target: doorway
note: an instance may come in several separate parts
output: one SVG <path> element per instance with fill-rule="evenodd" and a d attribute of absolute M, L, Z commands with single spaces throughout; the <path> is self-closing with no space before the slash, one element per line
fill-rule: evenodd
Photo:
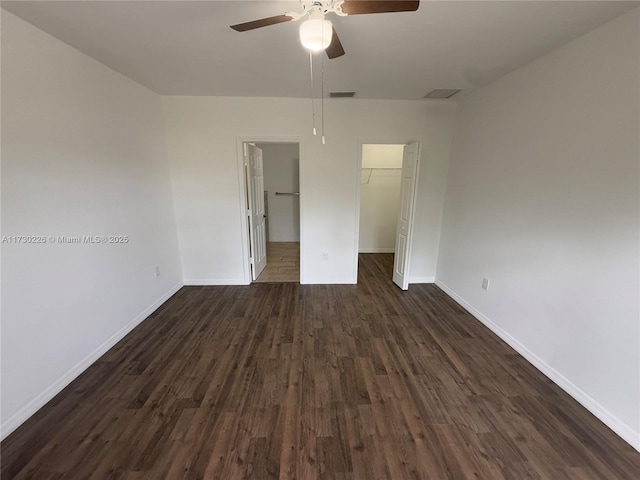
<path fill-rule="evenodd" d="M 373 268 L 381 270 L 403 290 L 408 289 L 409 271 L 413 229 L 413 218 L 420 151 L 420 145 L 416 143 L 404 144 L 397 143 L 383 144 L 363 143 L 361 149 L 361 163 L 359 196 L 358 255 L 358 268 Z"/>
<path fill-rule="evenodd" d="M 248 216 L 247 228 L 249 239 L 249 268 L 251 272 L 251 280 L 256 283 L 300 283 L 300 143 L 255 141 L 257 142 L 245 142 L 246 148 L 242 148 L 249 153 L 245 161 L 245 186 L 247 194 Z M 252 162 L 250 151 L 261 158 L 261 168 L 256 169 Z M 264 228 L 255 226 L 263 220 Z M 264 248 L 264 259 L 260 256 Z"/>

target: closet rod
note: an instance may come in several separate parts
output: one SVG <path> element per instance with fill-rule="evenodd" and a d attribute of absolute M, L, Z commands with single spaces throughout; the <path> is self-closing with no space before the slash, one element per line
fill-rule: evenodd
<path fill-rule="evenodd" d="M 298 196 L 300 195 L 299 192 L 275 192 L 275 195 L 289 195 Z"/>

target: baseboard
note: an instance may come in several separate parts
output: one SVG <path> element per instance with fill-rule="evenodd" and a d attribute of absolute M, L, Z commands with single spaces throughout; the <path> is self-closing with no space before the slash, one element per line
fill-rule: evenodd
<path fill-rule="evenodd" d="M 355 281 L 351 278 L 349 279 L 327 280 L 323 278 L 301 278 L 300 284 L 303 285 L 353 285 L 358 283 Z"/>
<path fill-rule="evenodd" d="M 3 439 L 11 433 L 52 399 L 76 378 L 132 330 L 156 310 L 172 296 L 184 285 L 180 282 L 174 286 L 162 295 L 151 305 L 139 314 L 87 356 L 73 367 L 41 393 L 3 423 L 0 427 L 0 439 Z"/>
<path fill-rule="evenodd" d="M 243 279 L 188 279 L 184 281 L 184 286 L 219 286 L 242 285 L 246 285 L 250 284 Z"/>
<path fill-rule="evenodd" d="M 435 281 L 435 277 L 410 277 L 409 280 L 409 284 L 432 283 L 436 282 Z"/>
<path fill-rule="evenodd" d="M 521 355 L 530 363 L 588 410 L 614 432 L 635 449 L 640 451 L 640 432 L 636 432 L 601 405 L 587 393 L 552 367 L 498 325 L 472 306 L 453 290 L 441 281 L 436 279 L 435 284 L 460 305 Z"/>
<path fill-rule="evenodd" d="M 360 248 L 358 253 L 366 253 L 364 254 L 371 253 L 394 253 L 396 249 L 392 248 Z"/>

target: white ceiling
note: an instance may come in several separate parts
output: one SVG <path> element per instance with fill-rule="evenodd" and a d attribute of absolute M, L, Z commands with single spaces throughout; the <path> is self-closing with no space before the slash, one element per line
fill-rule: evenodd
<path fill-rule="evenodd" d="M 4 8 L 99 61 L 161 94 L 184 95 L 309 97 L 309 55 L 298 42 L 298 21 L 275 25 L 243 33 L 232 31 L 230 25 L 300 9 L 298 1 L 115 1 L 2 1 Z M 418 12 L 331 17 L 347 54 L 331 61 L 324 57 L 325 91 L 357 91 L 356 98 L 399 99 L 419 99 L 434 88 L 457 88 L 467 90 L 486 84 L 637 6 L 637 1 L 422 1 Z M 314 56 L 316 75 L 320 70 L 322 55 Z"/>

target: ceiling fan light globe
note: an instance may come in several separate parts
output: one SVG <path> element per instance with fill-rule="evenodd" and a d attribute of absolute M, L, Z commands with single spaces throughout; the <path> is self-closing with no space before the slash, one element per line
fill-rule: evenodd
<path fill-rule="evenodd" d="M 301 44 L 307 49 L 316 52 L 323 51 L 331 44 L 333 28 L 331 22 L 323 19 L 310 18 L 301 24 L 299 31 Z"/>

